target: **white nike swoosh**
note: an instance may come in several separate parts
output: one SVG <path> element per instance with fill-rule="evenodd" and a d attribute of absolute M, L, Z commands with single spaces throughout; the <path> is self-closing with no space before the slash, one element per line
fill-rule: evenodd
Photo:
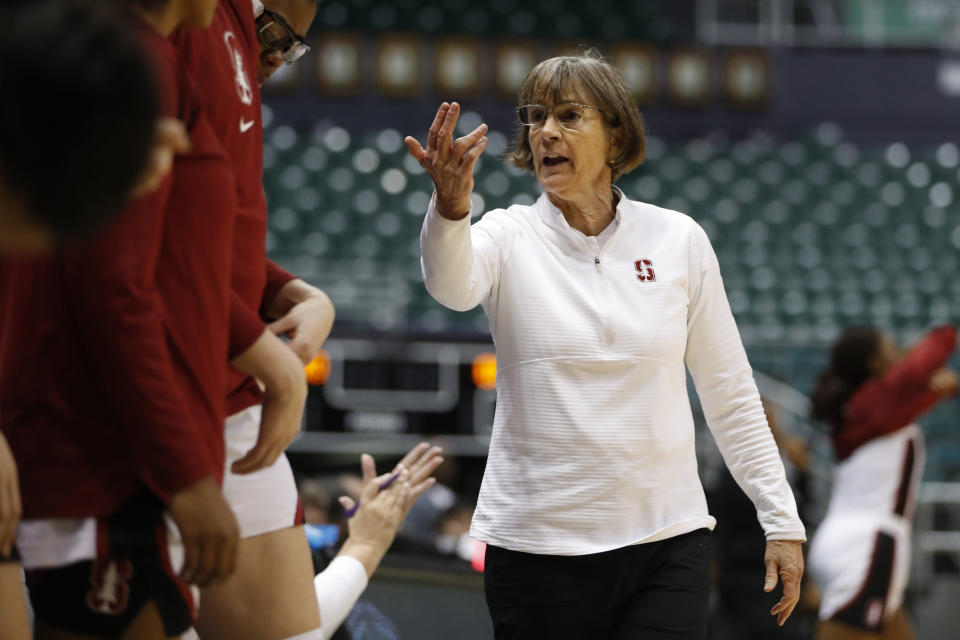
<path fill-rule="evenodd" d="M 247 131 L 252 128 L 255 123 L 254 121 L 245 121 L 242 117 L 239 124 L 240 132 L 243 133 Z"/>

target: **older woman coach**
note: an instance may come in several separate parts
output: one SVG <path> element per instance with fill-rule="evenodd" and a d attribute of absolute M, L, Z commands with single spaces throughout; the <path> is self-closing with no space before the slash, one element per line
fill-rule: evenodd
<path fill-rule="evenodd" d="M 440 303 L 459 311 L 483 304 L 498 352 L 497 405 L 489 454 L 471 534 L 487 544 L 485 591 L 497 639 L 705 639 L 709 591 L 710 531 L 717 522 L 709 515 L 698 475 L 684 363 L 693 376 L 709 426 L 734 477 L 754 503 L 766 535 L 764 590 L 771 591 L 781 578 L 784 595 L 771 612 L 782 625 L 796 604 L 803 567 L 801 544 L 805 536 L 725 293 L 716 257 L 704 231 L 687 215 L 629 199 L 612 182 L 643 161 L 645 141 L 640 113 L 618 71 L 590 53 L 544 60 L 527 75 L 519 96 L 519 127 L 509 160 L 534 173 L 544 192 L 535 204 L 491 211 L 471 226 L 472 169 L 486 145 L 486 124 L 453 141 L 458 103 L 440 105 L 425 147 L 408 136 L 408 150 L 432 177 L 436 188 L 421 233 L 422 267 L 427 289 Z"/>

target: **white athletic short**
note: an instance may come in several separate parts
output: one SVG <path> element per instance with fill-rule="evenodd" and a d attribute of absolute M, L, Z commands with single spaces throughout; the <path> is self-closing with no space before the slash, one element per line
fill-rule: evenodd
<path fill-rule="evenodd" d="M 25 520 L 21 521 L 18 529 L 17 544 L 24 569 L 48 569 L 66 566 L 79 562 L 90 561 L 109 556 L 110 522 L 108 518 L 89 517 Z M 177 573 L 182 569 L 184 559 L 182 543 L 178 529 L 167 513 L 162 516 L 166 524 L 165 540 L 158 535 L 154 536 L 157 540 L 159 552 L 166 554 L 172 572 Z"/>
<path fill-rule="evenodd" d="M 250 474 L 235 474 L 230 469 L 233 463 L 244 456 L 256 444 L 259 432 L 262 405 L 254 405 L 227 418 L 225 427 L 226 465 L 223 481 L 223 494 L 233 510 L 238 521 L 241 538 L 247 538 L 291 527 L 302 523 L 298 491 L 290 464 L 284 453 L 269 467 Z"/>
<path fill-rule="evenodd" d="M 844 516 L 830 516 L 823 521 L 811 543 L 808 561 L 810 575 L 821 589 L 820 619 L 841 621 L 869 631 L 881 631 L 886 620 L 901 607 L 909 577 L 911 545 L 910 527 L 907 522 L 890 518 L 883 522 L 855 514 Z"/>

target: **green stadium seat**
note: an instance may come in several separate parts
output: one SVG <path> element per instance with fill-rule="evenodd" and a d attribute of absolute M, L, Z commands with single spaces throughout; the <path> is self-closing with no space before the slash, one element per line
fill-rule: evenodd
<path fill-rule="evenodd" d="M 698 220 L 714 243 L 733 312 L 746 329 L 745 340 L 784 341 L 794 344 L 825 340 L 850 323 L 873 322 L 905 332 L 960 317 L 960 285 L 954 275 L 960 267 L 960 226 L 952 218 L 960 158 L 957 145 L 950 143 L 928 150 L 914 150 L 898 142 L 880 150 L 861 149 L 844 140 L 838 128 L 825 124 L 808 137 L 780 142 L 765 132 L 729 145 L 720 138 L 670 145 L 651 135 L 648 144 L 648 162 L 620 182 L 628 197 L 683 211 Z M 421 288 L 418 233 L 433 188 L 429 178 L 407 153 L 400 133 L 392 128 L 358 135 L 326 123 L 306 133 L 282 125 L 269 127 L 265 133 L 265 186 L 271 211 L 268 242 L 270 253 L 333 290 L 339 317 L 394 326 L 398 324 L 442 329 L 486 327 L 482 312 L 459 314 L 442 309 Z M 541 192 L 532 176 L 489 156 L 478 165 L 474 201 L 476 211 L 534 202 Z M 406 9 L 396 11 L 398 24 L 409 11 L 419 20 L 424 7 L 418 0 L 408 0 Z M 360 5 L 341 1 L 326 5 L 326 10 L 354 15 Z M 491 144 L 505 150 L 508 136 L 491 131 Z M 438 9 L 446 21 L 453 12 L 446 2 Z M 384 286 L 382 274 L 390 274 L 393 294 Z M 499 16 L 496 4 L 477 10 Z M 388 308 L 371 315 L 377 299 Z M 385 3 L 368 3 L 368 13 Z"/>

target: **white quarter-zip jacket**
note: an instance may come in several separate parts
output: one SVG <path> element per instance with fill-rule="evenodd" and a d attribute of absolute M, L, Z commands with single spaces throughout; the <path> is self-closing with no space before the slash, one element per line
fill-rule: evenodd
<path fill-rule="evenodd" d="M 465 311 L 482 304 L 490 323 L 498 360 L 496 409 L 489 455 L 470 534 L 481 541 L 516 551 L 558 555 L 584 555 L 667 538 L 717 524 L 708 512 L 695 458 L 694 425 L 687 392 L 684 362 L 690 370 L 710 428 L 734 477 L 756 506 L 767 539 L 805 540 L 804 532 L 723 287 L 717 260 L 703 229 L 684 214 L 628 199 L 617 191 L 616 228 L 603 245 L 572 228 L 544 193 L 534 205 L 490 211 L 471 227 L 470 216 L 455 222 L 440 217 L 432 199 L 421 232 L 422 268 L 427 289 L 434 298 L 451 309 Z"/>

